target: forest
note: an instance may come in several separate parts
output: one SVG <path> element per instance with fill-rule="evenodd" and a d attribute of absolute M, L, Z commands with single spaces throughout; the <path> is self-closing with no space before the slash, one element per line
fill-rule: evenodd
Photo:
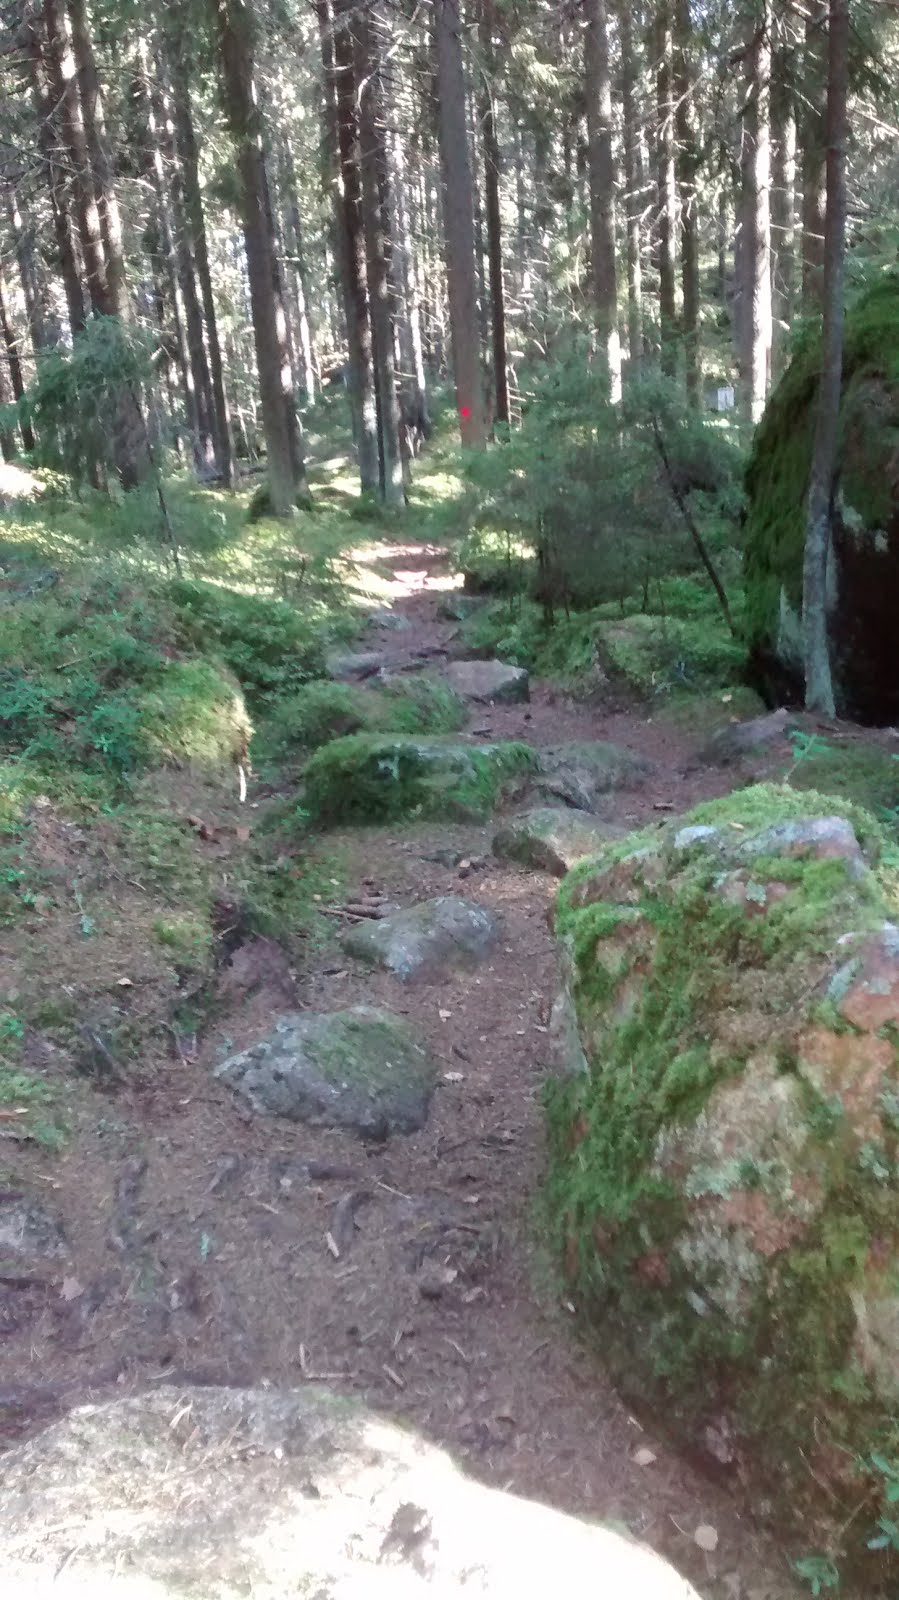
<path fill-rule="evenodd" d="M 295 1594 L 279 1563 L 298 1495 L 310 1541 L 302 1592 L 339 1595 L 387 1560 L 416 1594 L 438 1580 L 460 1596 L 475 1568 L 513 1589 L 512 1545 L 568 1575 L 582 1562 L 655 1600 L 895 1594 L 899 1562 L 899 655 L 899 3 L 888 0 L 3 0 L 0 4 L 0 1350 L 0 1498 L 14 1507 L 0 1555 L 24 1598 L 47 1562 L 63 1593 L 182 1594 Z M 358 1425 L 395 1416 L 383 1459 L 407 1487 L 366 1489 L 368 1545 L 326 1521 L 343 1495 L 337 1461 L 368 1485 Z M 408 1441 L 496 1497 L 459 1531 Z M 471 1542 L 479 1521 L 505 1528 L 510 1492 L 539 1519 L 488 1551 Z M 124 1485 L 135 1525 L 117 1524 L 110 1484 Z M 246 1551 L 265 1507 L 271 1538 Z M 221 1505 L 203 1473 L 222 1461 Z"/>

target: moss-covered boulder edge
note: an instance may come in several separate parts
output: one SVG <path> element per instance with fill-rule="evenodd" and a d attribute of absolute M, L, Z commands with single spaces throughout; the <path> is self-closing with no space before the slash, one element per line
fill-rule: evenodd
<path fill-rule="evenodd" d="M 899 661 L 895 649 L 895 618 L 899 601 L 899 476 L 896 469 L 897 428 L 899 424 L 899 272 L 883 274 L 856 302 L 847 313 L 832 557 L 829 578 L 829 618 L 838 711 L 870 724 L 889 724 L 899 716 Z M 809 330 L 771 398 L 755 437 L 747 474 L 748 503 L 745 536 L 746 625 L 756 676 L 769 698 L 780 700 L 802 689 L 801 599 L 805 518 L 821 361 L 821 335 Z"/>
<path fill-rule="evenodd" d="M 339 738 L 317 750 L 303 771 L 303 805 L 314 821 L 325 826 L 343 823 L 386 822 L 407 818 L 480 821 L 489 817 L 501 801 L 520 791 L 537 760 L 534 752 L 527 744 L 511 742 L 471 744 L 447 737 L 414 737 L 361 733 Z"/>
<path fill-rule="evenodd" d="M 886 1507 L 890 1462 L 899 1481 L 899 1107 L 899 943 L 896 867 L 875 821 L 846 801 L 764 785 L 700 807 L 688 817 L 611 844 L 570 873 L 560 888 L 556 917 L 588 1070 L 552 1079 L 547 1092 L 550 1155 L 546 1191 L 548 1217 L 574 1299 L 623 1388 L 636 1401 L 650 1402 L 679 1438 L 753 1488 L 753 1509 L 793 1529 L 799 1550 L 822 1549 L 863 1559 L 869 1591 L 886 1578 L 895 1555 L 868 1547 Z"/>

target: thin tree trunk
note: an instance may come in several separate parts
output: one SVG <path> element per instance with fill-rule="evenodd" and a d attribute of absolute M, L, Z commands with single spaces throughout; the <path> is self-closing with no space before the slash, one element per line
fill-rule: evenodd
<path fill-rule="evenodd" d="M 362 205 L 357 96 L 350 0 L 339 0 L 335 6 L 333 40 L 343 240 L 345 244 L 345 297 L 351 390 L 356 408 L 356 441 L 362 492 L 380 487 L 377 407 Z"/>
<path fill-rule="evenodd" d="M 410 201 L 403 136 L 400 129 L 395 127 L 389 132 L 390 188 L 392 207 L 393 260 L 397 295 L 400 303 L 399 328 L 400 336 L 404 425 L 414 429 L 422 439 L 431 433 L 423 352 L 419 285 L 411 232 Z"/>
<path fill-rule="evenodd" d="M 825 51 L 824 31 L 827 8 L 818 0 L 809 0 L 806 16 L 803 70 L 805 111 L 802 122 L 802 298 L 805 312 L 821 312 L 824 301 L 824 226 L 827 200 L 826 173 L 827 138 L 825 116 L 822 111 Z"/>
<path fill-rule="evenodd" d="M 501 157 L 493 98 L 497 67 L 493 36 L 493 0 L 482 0 L 480 20 L 481 64 L 481 89 L 479 97 L 479 116 L 483 150 L 485 206 L 490 292 L 495 421 L 507 426 L 510 421 L 506 332 L 506 316 L 500 187 Z"/>
<path fill-rule="evenodd" d="M 261 407 L 266 444 L 268 488 L 273 515 L 287 518 L 294 513 L 298 495 L 305 487 L 290 369 L 273 236 L 260 111 L 254 83 L 253 37 L 252 22 L 245 0 L 210 0 L 217 29 L 224 108 L 237 158 L 241 219 L 246 255 Z"/>
<path fill-rule="evenodd" d="M 397 508 L 405 505 L 404 471 L 400 439 L 400 412 L 397 393 L 388 260 L 390 250 L 387 208 L 385 202 L 387 182 L 384 119 L 376 26 L 381 19 L 371 0 L 367 0 L 357 19 L 357 49 L 359 93 L 359 141 L 367 275 L 378 414 L 382 495 L 387 505 Z"/>
<path fill-rule="evenodd" d="M 850 28 L 848 0 L 829 0 L 826 189 L 824 280 L 823 355 L 809 491 L 803 578 L 803 615 L 807 709 L 832 717 L 835 709 L 828 636 L 827 573 L 838 457 L 839 422 L 842 381 L 846 218 L 846 163 Z"/>
<path fill-rule="evenodd" d="M 676 39 L 675 64 L 677 167 L 680 208 L 682 319 L 686 388 L 689 402 L 696 409 L 701 403 L 699 236 L 698 196 L 696 183 L 699 164 L 699 155 L 694 102 L 695 72 L 693 57 L 693 30 L 689 0 L 675 0 L 675 21 Z"/>
<path fill-rule="evenodd" d="M 640 171 L 639 130 L 636 91 L 636 66 L 632 14 L 632 0 L 621 0 L 619 18 L 622 64 L 622 97 L 623 101 L 626 233 L 628 296 L 628 348 L 631 365 L 636 371 L 641 364 L 643 339 L 641 232 L 639 192 L 641 175 Z"/>
<path fill-rule="evenodd" d="M 459 0 L 434 0 L 438 104 L 438 130 L 443 186 L 444 240 L 456 400 L 462 443 L 469 448 L 484 449 L 487 435 L 479 350 L 473 189 L 469 153 Z"/>
<path fill-rule="evenodd" d="M 621 398 L 621 356 L 618 320 L 615 221 L 615 177 L 612 135 L 612 108 L 608 26 L 606 0 L 585 0 L 585 88 L 587 112 L 593 314 L 602 369 L 609 399 L 616 404 Z"/>
<path fill-rule="evenodd" d="M 216 464 L 223 483 L 229 490 L 235 486 L 236 472 L 231 425 L 209 256 L 205 219 L 199 177 L 199 159 L 191 105 L 189 69 L 184 37 L 177 28 L 166 35 L 166 57 L 172 84 L 171 109 L 173 118 L 177 167 L 175 181 L 179 245 L 190 257 L 190 274 L 198 282 L 203 314 L 212 398 L 211 416 Z"/>
<path fill-rule="evenodd" d="M 770 101 L 771 79 L 771 0 L 762 0 L 758 23 L 748 55 L 748 123 L 750 187 L 746 199 L 746 269 L 749 294 L 749 402 L 752 421 L 757 424 L 764 411 L 771 373 L 772 327 L 770 202 Z"/>
<path fill-rule="evenodd" d="M 33 352 L 37 355 L 49 345 L 48 334 L 41 299 L 36 262 L 34 227 L 22 212 L 18 198 L 11 187 L 7 192 L 7 216 L 14 247 Z"/>
<path fill-rule="evenodd" d="M 298 351 L 303 386 L 308 402 L 314 402 L 316 392 L 316 363 L 309 314 L 310 295 L 304 243 L 304 234 L 294 162 L 289 140 L 283 140 L 281 149 L 285 215 L 285 235 L 288 251 L 288 260 L 294 276 Z"/>
<path fill-rule="evenodd" d="M 39 144 L 45 167 L 54 230 L 72 338 L 84 328 L 86 315 L 71 206 L 70 185 L 65 173 L 65 163 L 60 158 L 62 139 L 56 125 L 58 108 L 54 104 L 48 80 L 48 65 L 42 44 L 37 16 L 30 12 L 23 26 L 23 44 L 29 65 L 32 101 L 37 119 Z"/>
<path fill-rule="evenodd" d="M 16 459 L 18 452 L 15 430 L 8 423 L 0 422 L 0 461 L 10 463 Z M 14 399 L 8 366 L 2 351 L 0 351 L 0 410 L 12 404 Z"/>
<path fill-rule="evenodd" d="M 659 0 L 656 25 L 656 102 L 657 116 L 656 139 L 657 238 L 661 351 L 662 367 L 667 376 L 674 377 L 677 366 L 676 258 L 675 229 L 677 202 L 674 147 L 673 45 L 671 19 L 671 0 Z"/>
<path fill-rule="evenodd" d="M 790 332 L 794 310 L 795 286 L 795 188 L 796 166 L 796 123 L 786 65 L 782 51 L 776 61 L 772 90 L 772 169 L 771 194 L 773 354 L 772 359 L 773 376 L 777 377 L 784 369 L 788 357 Z"/>
<path fill-rule="evenodd" d="M 25 387 L 19 343 L 10 318 L 4 284 L 0 277 L 0 333 L 8 364 L 13 396 L 16 403 L 21 402 L 25 394 Z M 20 420 L 19 429 L 25 451 L 32 452 L 35 447 L 35 439 L 30 423 L 26 420 Z"/>
<path fill-rule="evenodd" d="M 109 285 L 99 210 L 94 186 L 77 76 L 77 71 L 64 0 L 43 0 L 52 88 L 59 115 L 60 132 L 66 146 L 72 174 L 73 194 L 87 291 L 93 312 L 112 316 L 116 309 Z"/>

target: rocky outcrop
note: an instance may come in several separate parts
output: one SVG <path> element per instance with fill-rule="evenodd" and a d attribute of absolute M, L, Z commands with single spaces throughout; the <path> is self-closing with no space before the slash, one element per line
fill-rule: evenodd
<path fill-rule="evenodd" d="M 493 850 L 498 859 L 512 861 L 535 870 L 544 871 L 561 878 L 583 859 L 597 854 L 610 840 L 621 836 L 622 830 L 582 812 L 560 807 L 541 807 L 509 819 L 494 837 Z"/>
<path fill-rule="evenodd" d="M 81 1408 L 0 1462 L 0 1563 L 7 1600 L 82 1600 L 89 1595 L 117 1600 L 295 1600 L 299 1595 L 331 1600 L 462 1600 L 485 1595 L 501 1600 L 582 1590 L 585 1573 L 604 1600 L 697 1600 L 696 1591 L 658 1556 L 620 1533 L 490 1488 L 463 1474 L 449 1457 L 412 1431 L 318 1388 L 291 1391 L 169 1387 L 144 1395 Z"/>
<path fill-rule="evenodd" d="M 384 668 L 385 658 L 381 653 L 374 651 L 363 652 L 333 653 L 326 658 L 326 667 L 328 675 L 332 680 L 340 682 L 358 682 L 375 676 Z"/>
<path fill-rule="evenodd" d="M 420 1129 L 426 1123 L 436 1079 L 436 1065 L 404 1020 L 375 1007 L 358 1006 L 336 1013 L 295 1013 L 283 1016 L 265 1039 L 221 1064 L 214 1075 L 234 1089 L 258 1114 L 282 1117 L 317 1127 L 343 1127 L 375 1141 Z"/>
<path fill-rule="evenodd" d="M 471 971 L 483 962 L 495 945 L 497 937 L 497 920 L 486 908 L 456 896 L 442 896 L 390 914 L 380 920 L 361 923 L 342 935 L 341 943 L 345 951 L 370 965 L 384 968 L 404 982 L 415 980 L 435 981 L 453 971 Z"/>
<path fill-rule="evenodd" d="M 529 674 L 526 669 L 495 660 L 461 660 L 447 664 L 445 676 L 452 689 L 466 700 L 483 703 L 509 704 L 529 701 Z"/>
<path fill-rule="evenodd" d="M 838 711 L 873 725 L 899 721 L 899 658 L 895 646 L 895 620 L 899 606 L 899 474 L 896 469 L 895 417 L 899 347 L 899 274 L 883 274 L 847 312 L 838 467 L 829 568 L 829 623 Z M 747 475 L 748 507 L 744 542 L 748 629 L 757 676 L 771 698 L 800 697 L 803 682 L 801 610 L 805 517 L 821 359 L 817 340 L 805 340 L 773 395 L 756 434 Z"/>
<path fill-rule="evenodd" d="M 872 1473 L 870 1515 L 857 1530 L 849 1514 L 865 1491 L 859 1466 L 884 1447 L 899 1396 L 899 930 L 890 871 L 881 862 L 882 837 L 873 818 L 817 795 L 765 787 L 738 792 L 660 830 L 630 837 L 574 871 L 562 885 L 556 924 L 565 943 L 586 1073 L 567 1042 L 571 1070 L 550 1085 L 551 1207 L 574 1292 L 628 1390 L 655 1400 L 682 1438 L 755 1482 L 760 1500 L 779 1515 L 822 1520 L 827 1537 L 805 1525 L 804 1543 L 827 1547 L 846 1517 L 865 1556 L 885 1484 Z"/>

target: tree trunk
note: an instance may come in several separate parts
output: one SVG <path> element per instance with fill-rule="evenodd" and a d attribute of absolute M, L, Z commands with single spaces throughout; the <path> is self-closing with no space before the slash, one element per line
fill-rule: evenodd
<path fill-rule="evenodd" d="M 824 301 L 824 226 L 827 200 L 826 171 L 827 138 L 826 123 L 821 107 L 824 98 L 825 58 L 824 26 L 827 10 L 820 0 L 810 0 L 806 14 L 803 71 L 805 111 L 802 122 L 802 308 L 808 313 L 821 312 Z"/>
<path fill-rule="evenodd" d="M 373 0 L 366 0 L 355 25 L 359 91 L 359 139 L 366 260 L 379 429 L 381 490 L 385 503 L 395 508 L 405 506 L 404 472 L 400 438 L 400 412 L 397 394 L 389 267 L 389 224 L 386 204 L 387 168 L 377 27 L 384 21 Z"/>
<path fill-rule="evenodd" d="M 369 303 L 359 155 L 358 111 L 352 26 L 352 0 L 339 0 L 335 6 L 333 43 L 340 178 L 340 201 L 344 247 L 345 301 L 351 392 L 356 416 L 355 429 L 361 488 L 365 492 L 380 487 L 377 405 L 373 359 L 373 338 Z"/>
<path fill-rule="evenodd" d="M 795 188 L 796 166 L 796 122 L 786 64 L 782 51 L 776 63 L 772 89 L 772 164 L 771 197 L 773 347 L 772 363 L 773 376 L 780 376 L 788 359 L 790 332 L 794 311 L 795 287 Z"/>
<path fill-rule="evenodd" d="M 166 35 L 166 57 L 172 85 L 171 105 L 177 161 L 174 183 L 178 247 L 189 259 L 190 276 L 198 282 L 204 321 L 212 399 L 211 417 L 216 464 L 223 483 L 229 490 L 235 486 L 236 474 L 230 416 L 224 379 L 224 369 L 209 259 L 205 219 L 199 177 L 199 159 L 191 106 L 189 66 L 184 38 L 170 11 L 170 30 Z"/>
<path fill-rule="evenodd" d="M 670 378 L 676 374 L 677 364 L 675 216 L 677 212 L 677 200 L 674 147 L 673 45 L 671 19 L 671 0 L 658 0 L 656 27 L 656 107 L 657 115 L 656 138 L 657 236 L 661 354 L 662 369 Z"/>
<path fill-rule="evenodd" d="M 637 71 L 634 42 L 631 0 L 622 0 L 619 13 L 622 66 L 622 97 L 623 101 L 626 229 L 628 295 L 628 348 L 631 365 L 636 371 L 641 364 L 643 341 L 641 230 L 639 189 L 640 181 L 639 125 L 636 92 Z"/>
<path fill-rule="evenodd" d="M 62 135 L 56 125 L 58 109 L 51 94 L 48 65 L 41 39 L 36 15 L 29 13 L 23 26 L 23 45 L 29 64 L 32 100 L 37 120 L 39 145 L 45 167 L 51 212 L 72 337 L 76 336 L 85 326 L 86 313 L 72 212 L 70 186 L 65 170 L 66 163 L 61 157 Z"/>
<path fill-rule="evenodd" d="M 497 71 L 493 34 L 493 0 L 482 0 L 480 17 L 481 67 L 481 91 L 479 97 L 479 116 L 483 150 L 485 206 L 489 275 L 494 388 L 494 420 L 505 425 L 510 422 L 506 328 L 506 316 L 500 187 L 501 158 L 493 97 Z"/>
<path fill-rule="evenodd" d="M 66 147 L 72 176 L 73 192 L 86 286 L 92 309 L 96 314 L 115 315 L 116 307 L 109 283 L 99 210 L 94 185 L 74 55 L 64 0 L 43 0 L 52 88 L 59 115 L 60 133 Z"/>
<path fill-rule="evenodd" d="M 846 161 L 850 31 L 849 0 L 829 0 L 825 245 L 824 266 L 823 353 L 809 491 L 803 577 L 803 615 L 807 709 L 831 717 L 835 711 L 828 636 L 827 572 L 838 463 L 838 441 L 842 381 L 846 215 Z"/>
<path fill-rule="evenodd" d="M 240 210 L 246 255 L 260 399 L 267 454 L 267 478 L 272 514 L 281 517 L 291 517 L 305 484 L 290 364 L 286 344 L 284 316 L 273 238 L 261 115 L 254 82 L 253 27 L 245 0 L 212 0 L 222 78 L 223 105 L 237 159 Z"/>
<path fill-rule="evenodd" d="M 36 262 L 34 225 L 23 214 L 15 191 L 11 187 L 7 192 L 7 217 L 14 246 L 20 281 L 32 346 L 35 355 L 47 347 L 50 342 L 44 315 Z"/>
<path fill-rule="evenodd" d="M 745 200 L 745 269 L 748 294 L 747 308 L 749 404 L 752 421 L 757 424 L 763 414 L 770 380 L 772 339 L 770 196 L 771 0 L 762 0 L 757 24 L 748 53 L 746 137 L 748 146 L 748 190 Z"/>
<path fill-rule="evenodd" d="M 304 232 L 293 156 L 289 141 L 285 139 L 282 143 L 282 188 L 284 196 L 284 236 L 295 287 L 296 327 L 301 380 L 308 402 L 313 403 L 316 393 L 316 363 L 309 314 L 310 295 L 304 244 Z"/>
<path fill-rule="evenodd" d="M 0 421 L 0 461 L 10 463 L 16 459 L 18 452 L 15 430 L 5 422 Z M 2 351 L 0 351 L 0 410 L 12 404 L 14 398 L 11 386 L 9 370 Z"/>
<path fill-rule="evenodd" d="M 8 364 L 13 396 L 16 403 L 20 402 L 25 394 L 25 387 L 19 343 L 9 315 L 5 285 L 0 277 L 0 333 Z M 19 428 L 25 450 L 31 452 L 35 447 L 35 439 L 30 423 L 20 419 Z"/>
<path fill-rule="evenodd" d="M 618 322 L 615 221 L 615 177 L 612 137 L 611 78 L 606 0 L 585 0 L 585 89 L 587 112 L 593 314 L 602 369 L 608 397 L 614 404 L 621 400 L 621 355 Z"/>
<path fill-rule="evenodd" d="M 693 56 L 693 30 L 689 0 L 675 0 L 675 24 L 676 38 L 675 65 L 677 168 L 680 210 L 682 321 L 687 396 L 691 405 L 697 409 L 701 404 L 700 313 L 699 244 L 697 176 L 700 159 L 698 145 L 694 99 L 696 86 Z"/>
<path fill-rule="evenodd" d="M 407 432 L 411 424 L 420 439 L 428 438 L 431 428 L 423 350 L 419 285 L 412 235 L 409 190 L 404 142 L 400 128 L 394 127 L 389 133 L 390 183 L 392 215 L 393 259 L 396 291 L 400 304 L 399 326 L 402 380 L 401 385 L 403 420 Z"/>
<path fill-rule="evenodd" d="M 469 448 L 482 449 L 486 446 L 487 429 L 480 365 L 475 253 L 474 208 L 466 113 L 466 100 L 459 0 L 434 0 L 437 74 L 438 125 L 443 195 L 444 240 L 456 400 L 462 443 Z"/>
<path fill-rule="evenodd" d="M 85 0 L 67 0 L 73 50 L 76 64 L 84 128 L 99 216 L 106 266 L 106 277 L 111 311 L 125 321 L 131 316 L 125 271 L 123 231 L 107 144 L 103 100 L 96 64 Z"/>

